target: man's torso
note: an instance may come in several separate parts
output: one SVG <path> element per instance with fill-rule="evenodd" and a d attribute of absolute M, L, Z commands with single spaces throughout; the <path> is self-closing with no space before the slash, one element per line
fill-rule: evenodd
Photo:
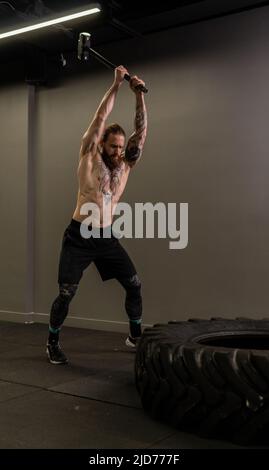
<path fill-rule="evenodd" d="M 109 169 L 105 164 L 99 150 L 94 155 L 90 154 L 83 156 L 80 160 L 77 173 L 78 175 L 79 186 L 77 204 L 73 217 L 77 221 L 81 222 L 89 215 L 81 215 L 81 209 L 84 203 L 93 203 L 98 206 L 100 213 L 100 221 L 95 218 L 93 224 L 95 226 L 105 226 L 107 225 L 103 209 L 109 202 L 111 205 L 111 210 L 113 215 L 116 206 L 125 188 L 128 178 L 130 170 L 129 166 L 123 159 L 119 166 L 112 170 Z"/>

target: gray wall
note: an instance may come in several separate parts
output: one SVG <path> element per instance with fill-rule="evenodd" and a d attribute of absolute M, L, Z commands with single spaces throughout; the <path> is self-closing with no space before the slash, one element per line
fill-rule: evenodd
<path fill-rule="evenodd" d="M 149 130 L 142 160 L 132 173 L 122 201 L 131 202 L 189 202 L 189 246 L 184 250 L 169 250 L 168 240 L 124 240 L 123 243 L 134 260 L 143 283 L 144 309 L 144 324 L 196 316 L 202 317 L 250 315 L 257 318 L 268 314 L 267 281 L 269 271 L 268 164 L 268 147 L 267 143 L 269 108 L 268 90 L 269 74 L 268 56 L 269 48 L 269 7 L 147 36 L 142 40 L 129 40 L 98 49 L 113 61 L 125 64 L 131 71 L 143 77 L 151 90 L 146 98 L 149 116 Z M 105 91 L 110 86 L 112 74 L 97 64 L 91 70 L 79 68 L 80 73 L 67 73 L 59 87 L 39 89 L 37 93 L 37 124 L 35 243 L 35 296 L 34 309 L 37 321 L 47 321 L 51 302 L 57 294 L 57 266 L 62 234 L 72 215 L 77 193 L 76 170 L 81 136 Z M 95 268 L 91 267 L 82 279 L 78 293 L 71 305 L 68 324 L 119 330 L 127 329 L 122 288 L 114 280 L 103 284 Z M 133 128 L 134 98 L 126 83 L 121 90 L 110 121 L 119 121 L 129 134 Z M 12 92 L 2 89 L 0 100 L 8 98 L 2 94 Z M 23 263 L 21 248 L 17 264 Z M 3 305 L 12 310 L 7 298 Z M 10 279 L 5 280 L 7 284 L 11 293 Z M 7 142 L 5 156 L 10 152 Z M 15 266 L 8 269 L 10 276 Z M 15 117 L 10 113 L 9 120 Z"/>
<path fill-rule="evenodd" d="M 0 86 L 0 99 L 1 121 L 0 131 L 1 153 L 0 194 L 1 234 L 0 252 L 1 266 L 0 297 L 0 309 L 6 319 L 14 316 L 18 313 L 27 313 L 27 307 L 27 213 L 26 209 L 27 203 L 27 170 L 28 148 L 27 144 L 28 128 L 28 98 L 26 86 L 15 84 L 11 86 Z"/>

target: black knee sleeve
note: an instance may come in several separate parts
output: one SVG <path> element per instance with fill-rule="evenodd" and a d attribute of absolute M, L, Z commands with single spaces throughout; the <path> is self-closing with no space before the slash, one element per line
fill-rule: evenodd
<path fill-rule="evenodd" d="M 74 284 L 59 284 L 59 295 L 55 300 L 52 305 L 50 319 L 50 326 L 56 329 L 60 328 L 64 321 L 68 313 L 69 305 L 76 292 L 78 285 Z"/>
<path fill-rule="evenodd" d="M 120 281 L 126 290 L 130 290 L 134 289 L 141 290 L 141 282 L 137 274 L 136 274 L 129 278 L 126 278 L 120 280 Z"/>
<path fill-rule="evenodd" d="M 60 295 L 59 295 L 62 299 L 63 301 L 68 302 L 70 303 L 76 292 L 78 286 L 75 284 L 60 284 L 59 287 Z"/>

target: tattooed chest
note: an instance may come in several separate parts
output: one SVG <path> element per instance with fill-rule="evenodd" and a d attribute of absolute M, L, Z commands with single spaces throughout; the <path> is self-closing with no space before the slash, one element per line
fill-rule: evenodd
<path fill-rule="evenodd" d="M 124 165 L 123 163 L 116 168 L 111 170 L 105 165 L 103 161 L 100 161 L 98 165 L 98 179 L 99 191 L 106 195 L 109 194 L 115 195 L 119 187 L 121 182 L 124 169 Z"/>

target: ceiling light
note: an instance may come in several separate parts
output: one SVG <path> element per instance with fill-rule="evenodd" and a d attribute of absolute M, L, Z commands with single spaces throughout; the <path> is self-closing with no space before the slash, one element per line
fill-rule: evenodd
<path fill-rule="evenodd" d="M 86 10 L 56 18 L 51 20 L 45 21 L 40 23 L 14 30 L 4 33 L 0 34 L 0 39 L 2 39 L 13 36 L 21 34 L 43 28 L 60 23 L 61 23 L 72 20 L 73 19 L 79 18 L 97 13 L 101 11 L 98 4 L 98 7 L 96 6 Z"/>

